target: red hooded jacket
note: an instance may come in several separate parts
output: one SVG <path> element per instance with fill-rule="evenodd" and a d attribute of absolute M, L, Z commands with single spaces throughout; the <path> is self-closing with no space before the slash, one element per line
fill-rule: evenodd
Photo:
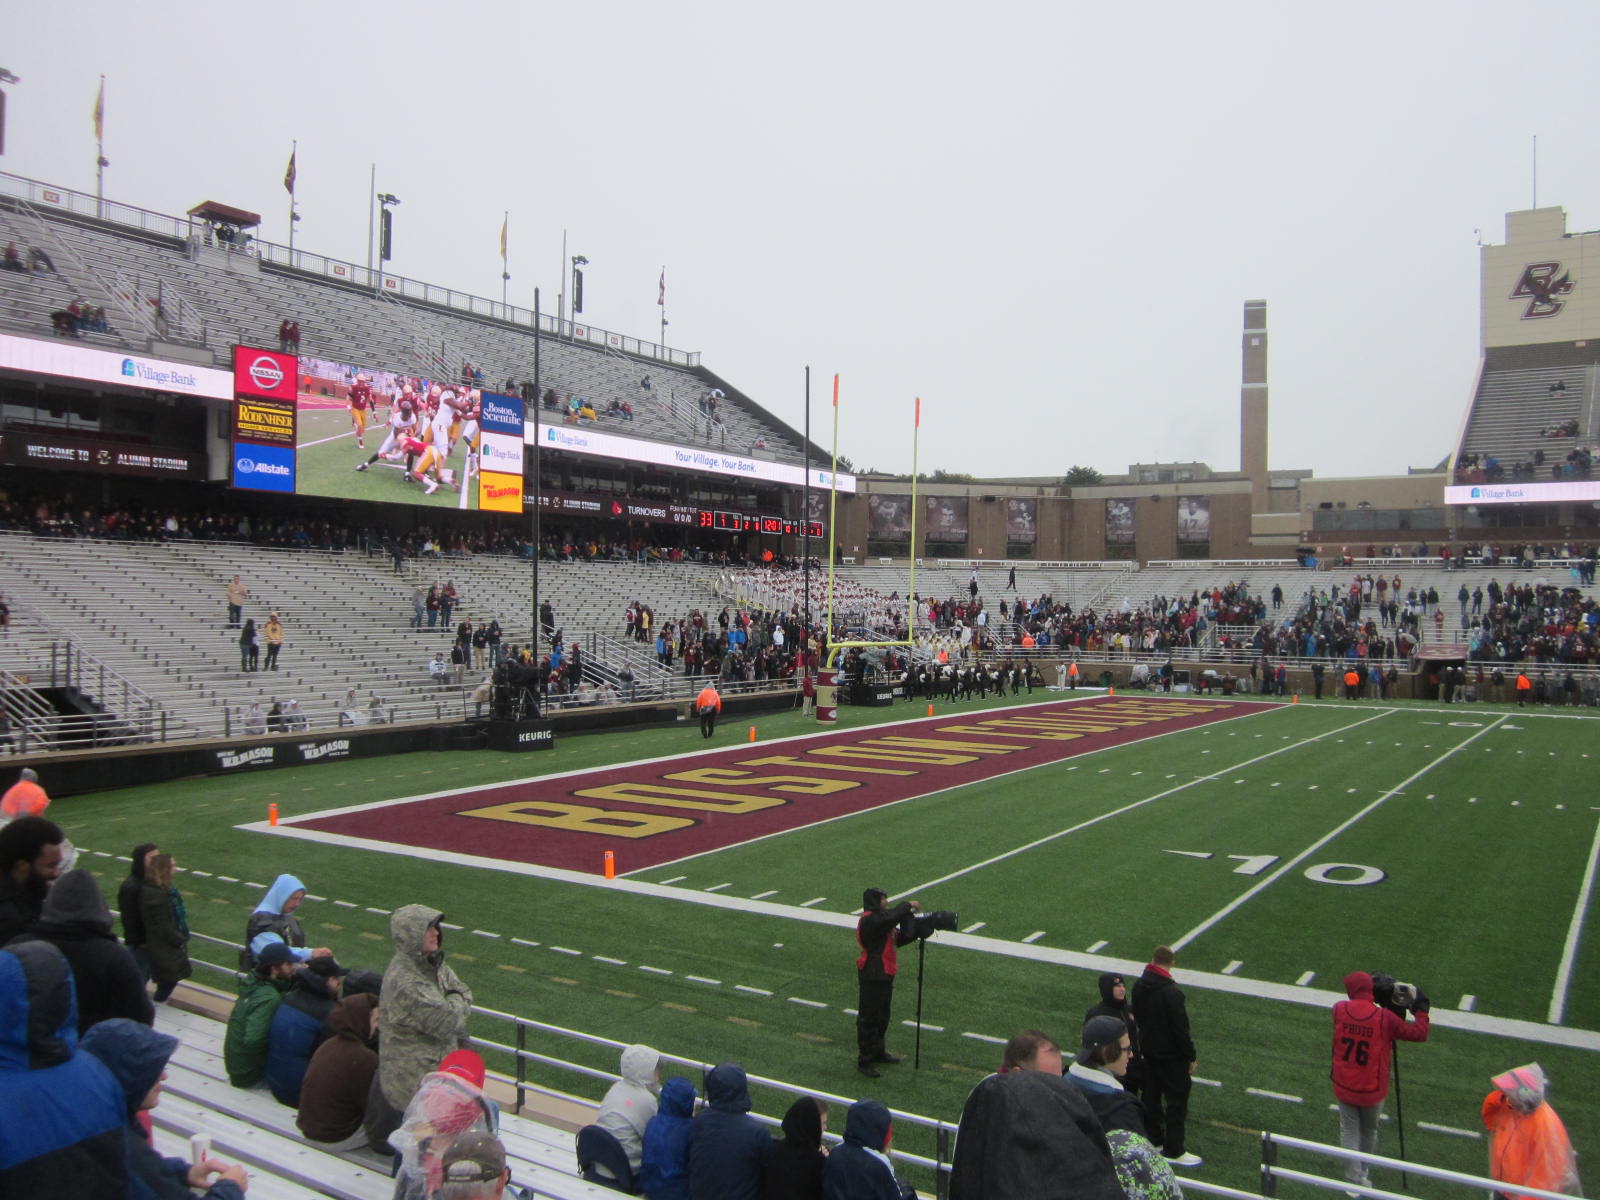
<path fill-rule="evenodd" d="M 1414 1021 L 1408 1021 L 1373 1002 L 1373 977 L 1365 972 L 1353 972 L 1344 978 L 1348 999 L 1337 1003 L 1332 1008 L 1333 1028 L 1331 1080 L 1336 1099 L 1347 1104 L 1363 1107 L 1379 1104 L 1386 1098 L 1389 1085 L 1392 1043 L 1396 1040 L 1419 1042 L 1426 1041 L 1429 1033 L 1429 1018 L 1427 1012 L 1416 1012 Z"/>

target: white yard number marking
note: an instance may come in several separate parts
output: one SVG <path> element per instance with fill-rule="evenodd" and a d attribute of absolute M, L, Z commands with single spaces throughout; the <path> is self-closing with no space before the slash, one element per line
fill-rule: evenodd
<path fill-rule="evenodd" d="M 1386 873 L 1375 867 L 1346 863 L 1322 863 L 1307 867 L 1303 873 L 1305 877 L 1315 882 L 1334 884 L 1345 886 L 1363 886 L 1382 882 L 1386 877 Z M 1354 876 L 1334 877 L 1333 872 L 1354 872 Z"/>
<path fill-rule="evenodd" d="M 1234 869 L 1233 873 L 1249 876 L 1257 875 L 1268 868 L 1277 861 L 1279 856 L 1273 855 L 1260 855 L 1256 856 L 1238 855 L 1228 855 L 1228 859 L 1238 861 L 1240 865 Z"/>

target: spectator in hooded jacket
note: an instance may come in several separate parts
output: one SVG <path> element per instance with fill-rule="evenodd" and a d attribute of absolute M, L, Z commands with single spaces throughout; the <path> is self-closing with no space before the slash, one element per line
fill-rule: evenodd
<path fill-rule="evenodd" d="M 1124 1088 L 1136 1096 L 1140 1095 L 1144 1078 L 1138 1026 L 1133 1013 L 1125 977 L 1116 971 L 1100 974 L 1098 982 L 1101 1001 L 1087 1010 L 1083 1019 L 1085 1024 L 1099 1016 L 1109 1016 L 1122 1021 L 1127 1031 L 1131 1049 L 1126 1062 L 1126 1069 L 1121 1077 Z"/>
<path fill-rule="evenodd" d="M 1113 1167 L 1108 1142 L 1082 1091 L 1062 1076 L 1041 1071 L 1019 1070 L 993 1074 L 979 1083 L 968 1097 L 960 1121 L 950 1181 L 950 1200 L 1043 1200 L 1047 1197 L 1068 1196 L 1076 1200 L 1126 1200 Z"/>
<path fill-rule="evenodd" d="M 1576 1156 L 1562 1120 L 1546 1100 L 1548 1081 L 1543 1069 L 1535 1062 L 1492 1077 L 1493 1091 L 1485 1098 L 1482 1108 L 1483 1123 L 1490 1136 L 1489 1160 L 1491 1177 L 1507 1185 L 1494 1194 L 1502 1200 L 1533 1200 L 1516 1188 L 1532 1188 L 1581 1196 Z"/>
<path fill-rule="evenodd" d="M 122 1197 L 128 1187 L 124 1143 L 125 1105 L 121 1090 L 101 1064 L 78 1047 L 77 1020 L 70 967 L 59 950 L 45 942 L 30 942 L 0 950 L 0 1111 L 8 1118 L 0 1121 L 0 1195 L 39 1200 L 78 1200 L 86 1196 Z"/>
<path fill-rule="evenodd" d="M 38 919 L 50 887 L 63 868 L 64 835 L 57 825 L 45 818 L 29 816 L 13 820 L 0 829 L 0 945 L 4 945 Z"/>
<path fill-rule="evenodd" d="M 300 1105 L 302 1081 L 315 1050 L 329 1034 L 327 1023 L 339 998 L 341 981 L 350 971 L 329 957 L 313 959 L 295 971 L 293 981 L 274 1012 L 269 1030 L 267 1059 L 264 1076 L 270 1091 L 279 1102 L 295 1109 Z"/>
<path fill-rule="evenodd" d="M 472 1000 L 472 993 L 447 964 L 442 946 L 442 912 L 421 904 L 402 906 L 391 915 L 390 927 L 394 950 L 382 983 L 383 1028 L 378 1075 L 379 1095 L 391 1111 L 387 1116 L 395 1122 L 385 1129 L 369 1117 L 369 1139 L 375 1148 L 395 1129 L 425 1075 L 434 1070 L 448 1054 L 466 1045 L 466 1023 Z"/>
<path fill-rule="evenodd" d="M 130 952 L 120 944 L 111 928 L 111 915 L 95 880 L 87 870 L 75 869 L 58 878 L 45 902 L 40 920 L 16 940 L 44 940 L 62 951 L 72 969 L 78 1012 L 78 1031 L 80 1035 L 99 1022 L 114 1017 L 130 1018 L 148 1025 L 153 1022 L 153 1008 Z"/>
<path fill-rule="evenodd" d="M 332 957 L 331 952 L 327 947 L 307 948 L 306 937 L 295 914 L 306 896 L 306 887 L 294 875 L 280 874 L 247 920 L 245 951 L 241 952 L 241 970 L 250 970 L 254 964 L 253 959 L 268 942 L 277 941 L 289 946 L 293 960 L 303 963 L 314 957 Z"/>
<path fill-rule="evenodd" d="M 619 1063 L 621 1079 L 609 1088 L 599 1108 L 595 1122 L 613 1135 L 626 1154 L 633 1173 L 637 1176 L 641 1161 L 644 1131 L 657 1110 L 660 1085 L 658 1072 L 659 1054 L 645 1045 L 632 1045 L 622 1050 Z"/>
<path fill-rule="evenodd" d="M 782 1120 L 783 1137 L 771 1147 L 762 1168 L 761 1200 L 820 1200 L 823 1194 L 823 1170 L 828 1157 L 823 1148 L 823 1137 L 828 1115 L 827 1105 L 818 1098 L 803 1096 L 794 1101 Z"/>
<path fill-rule="evenodd" d="M 378 1066 L 378 1054 L 372 1046 L 380 1018 L 379 997 L 373 992 L 345 996 L 335 1005 L 327 1023 L 332 1036 L 315 1049 L 302 1081 L 296 1125 L 307 1139 L 335 1151 L 356 1149 L 367 1143 L 363 1127 L 368 1097 Z"/>
<path fill-rule="evenodd" d="M 645 1127 L 639 1181 L 643 1193 L 652 1200 L 689 1200 L 689 1143 L 693 1132 L 696 1092 L 689 1079 L 673 1075 L 662 1085 L 657 1113 Z"/>
<path fill-rule="evenodd" d="M 889 1110 L 877 1100 L 861 1100 L 851 1105 L 847 1116 L 842 1142 L 829 1153 L 823 1171 L 823 1200 L 902 1200 L 903 1196 L 915 1194 L 897 1180 L 887 1153 L 893 1133 Z"/>
<path fill-rule="evenodd" d="M 143 920 L 139 905 L 139 895 L 146 873 L 149 861 L 160 848 L 154 843 L 142 843 L 134 847 L 130 859 L 130 874 L 120 883 L 118 891 L 118 911 L 123 930 L 123 942 L 132 955 L 143 980 L 147 983 L 150 977 L 150 963 Z"/>
<path fill-rule="evenodd" d="M 189 1197 L 194 1189 L 205 1188 L 203 1200 L 243 1200 L 248 1183 L 245 1169 L 211 1157 L 193 1165 L 179 1157 L 162 1157 L 153 1147 L 137 1115 L 157 1107 L 169 1059 L 178 1046 L 177 1039 L 133 1021 L 117 1018 L 99 1024 L 84 1038 L 82 1049 L 103 1063 L 122 1091 L 126 1113 L 123 1133 L 130 1183 L 127 1196 L 138 1198 Z"/>
<path fill-rule="evenodd" d="M 689 1146 L 689 1193 L 693 1200 L 759 1200 L 762 1163 L 772 1140 L 760 1123 L 749 1114 L 751 1104 L 745 1070 L 737 1063 L 722 1063 L 708 1071 L 705 1079 L 707 1106 L 695 1119 Z"/>

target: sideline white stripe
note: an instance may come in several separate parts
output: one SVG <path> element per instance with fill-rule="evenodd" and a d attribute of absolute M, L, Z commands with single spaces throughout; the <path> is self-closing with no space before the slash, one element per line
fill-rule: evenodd
<path fill-rule="evenodd" d="M 996 1045 L 1006 1045 L 1007 1039 L 990 1036 L 972 1032 L 962 1032 L 962 1037 Z"/>
<path fill-rule="evenodd" d="M 1576 901 L 1553 991 L 1548 1019 L 1552 1025 L 1562 1024 L 1569 985 L 1586 911 L 1594 885 L 1597 863 L 1600 859 L 1600 823 L 1597 823 L 1595 838 L 1592 844 L 1580 893 Z"/>
<path fill-rule="evenodd" d="M 1172 944 L 1175 951 L 1185 947 L 1340 835 L 1380 807 L 1389 799 L 1505 721 L 1504 714 L 1471 735 L 1408 777 L 1395 787 L 1385 791 L 1375 800 L 1299 853 Z"/>
<path fill-rule="evenodd" d="M 1245 1089 L 1247 1094 L 1298 1104 L 1304 1102 L 1303 1098 L 1299 1096 L 1250 1087 Z"/>
<path fill-rule="evenodd" d="M 1417 1124 L 1420 1129 L 1476 1140 L 1481 1139 L 1481 1132 L 1420 1121 Z"/>
<path fill-rule="evenodd" d="M 1281 754 L 1311 745 L 1328 737 L 1345 733 L 1371 721 L 1380 719 L 1395 710 L 1387 710 L 1365 718 L 1351 725 L 1290 744 L 1221 769 L 1214 773 L 1200 776 L 1121 807 L 945 875 L 904 890 L 890 899 L 913 896 L 960 877 L 996 864 L 1097 824 L 1132 811 L 1202 783 L 1216 780 L 1219 776 L 1238 771 Z M 1286 710 L 1283 706 L 1260 710 L 1248 716 L 1258 716 Z M 1191 730 L 1168 730 L 1164 736 Z"/>

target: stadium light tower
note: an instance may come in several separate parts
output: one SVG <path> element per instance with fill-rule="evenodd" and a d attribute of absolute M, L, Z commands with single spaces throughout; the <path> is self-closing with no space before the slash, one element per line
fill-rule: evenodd
<path fill-rule="evenodd" d="M 570 311 L 574 316 L 583 312 L 583 281 L 584 277 L 581 268 L 589 264 L 589 260 L 581 254 L 571 257 L 572 281 L 571 302 Z"/>
<path fill-rule="evenodd" d="M 7 92 L 0 90 L 0 155 L 4 155 L 5 143 Z M 0 68 L 0 85 L 8 85 L 20 83 L 20 78 L 7 69 Z"/>
<path fill-rule="evenodd" d="M 391 207 L 401 204 L 401 200 L 392 193 L 374 193 L 379 208 L 375 210 L 369 202 L 369 238 L 368 271 L 376 295 L 382 291 L 379 276 L 382 270 L 382 264 L 392 258 L 392 222 Z M 378 263 L 379 275 L 373 275 L 373 225 L 372 218 L 375 211 L 381 211 L 381 239 L 379 245 L 380 253 Z M 372 172 L 375 179 L 375 164 Z"/>

